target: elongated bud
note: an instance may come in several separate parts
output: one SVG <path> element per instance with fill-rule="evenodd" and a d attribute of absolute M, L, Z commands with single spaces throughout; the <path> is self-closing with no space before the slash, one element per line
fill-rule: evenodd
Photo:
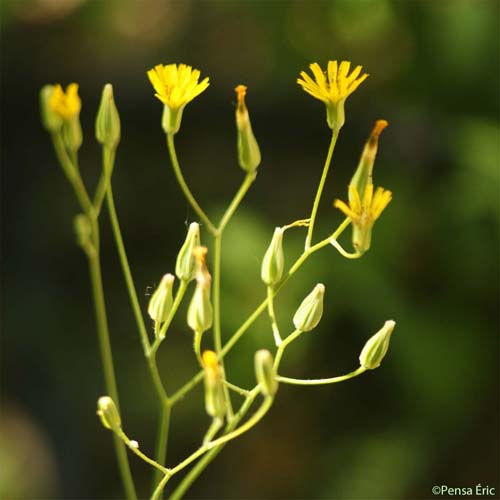
<path fill-rule="evenodd" d="M 62 126 L 63 121 L 61 117 L 56 113 L 55 113 L 50 105 L 50 101 L 54 90 L 54 85 L 45 85 L 40 92 L 40 106 L 41 120 L 44 127 L 48 132 L 53 133 L 58 131 Z"/>
<path fill-rule="evenodd" d="M 278 389 L 278 383 L 276 379 L 276 372 L 274 368 L 274 361 L 272 355 L 268 350 L 263 349 L 255 352 L 254 363 L 256 379 L 260 386 L 260 389 L 263 395 L 273 397 Z"/>
<path fill-rule="evenodd" d="M 380 330 L 368 340 L 363 348 L 359 358 L 360 364 L 363 367 L 367 369 L 374 369 L 379 367 L 388 350 L 391 336 L 396 324 L 393 320 L 388 320 Z"/>
<path fill-rule="evenodd" d="M 243 85 L 238 85 L 235 89 L 238 101 L 236 111 L 237 141 L 238 156 L 239 164 L 244 171 L 251 172 L 255 172 L 261 161 L 261 156 L 260 149 L 253 133 L 249 114 L 245 102 L 245 98 L 247 87 Z"/>
<path fill-rule="evenodd" d="M 96 138 L 98 142 L 108 147 L 115 148 L 120 140 L 120 131 L 121 133 L 120 119 L 113 95 L 113 88 L 111 84 L 106 84 L 103 89 L 100 105 L 96 118 L 95 129 Z"/>
<path fill-rule="evenodd" d="M 323 302 L 325 287 L 323 284 L 317 284 L 310 294 L 302 301 L 293 318 L 293 322 L 296 329 L 304 332 L 308 332 L 316 327 L 320 321 L 323 313 Z"/>
<path fill-rule="evenodd" d="M 99 416 L 104 427 L 111 430 L 116 431 L 120 429 L 121 425 L 121 419 L 117 408 L 114 402 L 109 396 L 104 396 L 100 397 L 97 403 L 97 415 Z"/>
<path fill-rule="evenodd" d="M 188 309 L 187 320 L 189 326 L 193 331 L 201 333 L 207 330 L 212 326 L 213 316 L 213 311 L 210 299 L 211 277 L 206 267 L 205 258 L 207 252 L 207 248 L 202 246 L 198 246 L 193 249 L 193 254 L 195 258 L 196 266 L 196 287 L 190 304 Z"/>
<path fill-rule="evenodd" d="M 222 374 L 221 368 L 218 361 L 216 352 L 209 350 L 203 352 L 202 359 L 202 363 L 204 371 L 205 393 L 205 407 L 208 414 L 213 417 L 222 417 L 226 412 L 226 407 Z"/>
<path fill-rule="evenodd" d="M 165 274 L 163 277 L 159 285 L 151 297 L 148 307 L 148 313 L 152 320 L 159 322 L 165 322 L 172 308 L 173 300 L 172 290 L 175 277 L 171 274 Z"/>
<path fill-rule="evenodd" d="M 193 250 L 195 247 L 200 245 L 200 237 L 199 224 L 195 222 L 192 222 L 189 227 L 186 239 L 179 252 L 177 257 L 176 264 L 175 273 L 180 280 L 190 282 L 195 276 L 195 260 L 193 254 Z"/>
<path fill-rule="evenodd" d="M 261 269 L 261 278 L 266 285 L 273 285 L 280 281 L 283 273 L 284 265 L 284 255 L 282 241 L 284 232 L 283 228 L 277 227 L 274 232 L 273 237 L 263 259 Z"/>
<path fill-rule="evenodd" d="M 87 248 L 91 243 L 91 238 L 92 230 L 91 223 L 87 215 L 83 214 L 79 214 L 74 217 L 73 222 L 74 229 L 77 240 L 78 245 L 83 248 Z"/>
<path fill-rule="evenodd" d="M 349 184 L 349 201 L 353 203 L 352 187 L 356 189 L 361 196 L 365 193 L 367 184 L 373 184 L 373 168 L 378 149 L 378 140 L 381 133 L 388 125 L 387 120 L 377 120 L 365 145 L 356 170 Z"/>

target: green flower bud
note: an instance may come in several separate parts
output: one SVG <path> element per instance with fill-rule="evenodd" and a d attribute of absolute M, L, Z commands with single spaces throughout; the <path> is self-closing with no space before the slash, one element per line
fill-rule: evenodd
<path fill-rule="evenodd" d="M 253 133 L 249 114 L 245 102 L 246 91 L 247 87 L 243 85 L 238 85 L 235 89 L 238 101 L 236 112 L 237 140 L 238 156 L 239 164 L 244 171 L 251 172 L 255 172 L 261 161 L 261 156 L 260 149 Z"/>
<path fill-rule="evenodd" d="M 284 230 L 283 228 L 277 227 L 274 232 L 273 237 L 263 259 L 261 269 L 261 278 L 266 285 L 273 285 L 280 281 L 283 273 L 284 265 L 284 255 L 282 243 Z"/>
<path fill-rule="evenodd" d="M 209 415 L 215 418 L 224 416 L 226 412 L 226 407 L 223 382 L 222 373 L 215 351 L 208 350 L 203 352 L 202 359 L 202 363 L 204 371 L 205 399 L 205 407 L 208 414 Z"/>
<path fill-rule="evenodd" d="M 175 277 L 171 274 L 165 274 L 163 277 L 159 285 L 151 297 L 148 307 L 148 313 L 151 318 L 152 319 L 157 322 L 165 322 L 172 308 L 173 300 L 172 290 Z"/>
<path fill-rule="evenodd" d="M 193 250 L 195 247 L 200 245 L 200 237 L 199 224 L 195 222 L 192 222 L 189 227 L 186 239 L 179 252 L 177 257 L 176 264 L 175 273 L 180 280 L 190 282 L 195 276 L 195 260 L 193 254 Z"/>
<path fill-rule="evenodd" d="M 349 203 L 356 203 L 355 194 L 352 188 L 354 188 L 361 197 L 365 193 L 367 185 L 373 184 L 373 168 L 378 149 L 378 140 L 381 133 L 388 125 L 387 120 L 377 120 L 371 133 L 365 145 L 357 168 L 349 184 Z"/>
<path fill-rule="evenodd" d="M 255 373 L 257 381 L 260 385 L 260 389 L 263 395 L 273 397 L 277 391 L 278 387 L 278 383 L 276 379 L 276 372 L 274 368 L 274 363 L 272 355 L 268 350 L 261 349 L 255 353 L 254 362 Z"/>
<path fill-rule="evenodd" d="M 104 427 L 111 430 L 116 431 L 120 429 L 121 425 L 121 419 L 117 408 L 114 402 L 109 396 L 104 396 L 100 397 L 97 403 L 97 415 L 99 416 Z"/>
<path fill-rule="evenodd" d="M 207 330 L 212 326 L 213 318 L 213 311 L 210 299 L 210 280 L 204 284 L 197 283 L 191 302 L 188 309 L 187 320 L 188 325 L 194 332 L 203 332 Z"/>
<path fill-rule="evenodd" d="M 206 267 L 205 258 L 207 251 L 206 247 L 198 246 L 192 251 L 196 261 L 197 272 L 196 270 L 196 287 L 190 304 L 188 309 L 187 318 L 188 326 L 195 332 L 202 333 L 207 330 L 212 326 L 213 316 L 213 312 L 212 305 L 210 301 L 211 277 Z"/>
<path fill-rule="evenodd" d="M 50 101 L 54 90 L 54 85 L 45 85 L 40 92 L 40 108 L 42 124 L 47 131 L 51 133 L 57 132 L 61 128 L 63 121 L 60 115 L 54 112 L 54 111 L 50 105 Z"/>
<path fill-rule="evenodd" d="M 385 322 L 384 326 L 366 342 L 359 357 L 360 365 L 367 369 L 374 369 L 379 367 L 388 350 L 391 336 L 396 324 L 394 321 L 390 320 Z"/>
<path fill-rule="evenodd" d="M 91 240 L 92 228 L 91 223 L 88 217 L 84 214 L 79 214 L 74 217 L 73 222 L 74 229 L 76 236 L 78 245 L 85 249 L 87 249 L 91 244 Z"/>
<path fill-rule="evenodd" d="M 323 313 L 323 302 L 325 287 L 323 284 L 317 284 L 311 293 L 302 301 L 293 318 L 293 322 L 296 329 L 304 332 L 308 332 L 316 327 L 320 321 Z"/>
<path fill-rule="evenodd" d="M 95 123 L 95 132 L 97 141 L 102 144 L 115 149 L 120 140 L 120 118 L 115 103 L 113 95 L 113 88 L 111 84 L 106 84 L 103 89 L 101 100 Z"/>

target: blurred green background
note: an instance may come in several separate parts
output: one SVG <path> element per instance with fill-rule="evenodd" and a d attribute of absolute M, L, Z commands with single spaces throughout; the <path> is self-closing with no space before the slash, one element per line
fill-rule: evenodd
<path fill-rule="evenodd" d="M 95 402 L 104 392 L 85 257 L 73 240 L 72 219 L 78 208 L 38 119 L 38 91 L 44 83 L 79 81 L 85 139 L 80 161 L 87 185 L 94 186 L 99 174 L 100 151 L 93 137 L 93 123 L 103 83 L 112 82 L 122 121 L 122 137 L 114 177 L 115 196 L 130 260 L 143 305 L 147 304 L 147 290 L 172 268 L 187 225 L 195 217 L 182 196 L 170 168 L 160 124 L 161 108 L 145 75 L 157 63 L 186 62 L 212 78 L 210 88 L 186 108 L 177 142 L 179 156 L 191 188 L 210 214 L 220 215 L 244 176 L 236 164 L 233 87 L 244 82 L 249 88 L 247 100 L 263 157 L 258 178 L 225 235 L 223 284 L 224 332 L 226 339 L 266 293 L 259 279 L 260 262 L 275 226 L 308 216 L 329 140 L 323 104 L 307 96 L 294 81 L 310 62 L 349 59 L 372 75 L 347 101 L 347 121 L 338 144 L 317 227 L 317 239 L 330 233 L 343 218 L 330 204 L 335 197 L 345 198 L 347 184 L 374 120 L 384 118 L 391 124 L 382 136 L 375 172 L 376 183 L 392 190 L 395 197 L 375 228 L 372 250 L 360 261 L 346 261 L 327 247 L 308 262 L 275 303 L 283 331 L 300 301 L 318 280 L 325 283 L 327 305 L 321 326 L 292 346 L 284 359 L 281 374 L 298 377 L 325 377 L 343 374 L 357 366 L 357 356 L 367 338 L 389 317 L 398 322 L 388 356 L 380 369 L 341 385 L 306 388 L 282 385 L 272 411 L 258 427 L 228 446 L 193 487 L 188 498 L 325 499 L 430 499 L 433 484 L 472 488 L 479 483 L 498 488 L 499 442 L 498 317 L 499 3 L 495 1 L 181 1 L 2 0 L 2 126 L 3 378 L 0 432 L 0 496 L 11 499 L 89 499 L 122 498 L 111 438 L 95 416 Z M 104 276 L 123 416 L 128 433 L 147 451 L 154 448 L 157 405 L 131 313 L 106 214 L 102 224 Z M 169 464 L 174 464 L 195 449 L 208 423 L 200 387 L 174 410 Z M 196 367 L 184 318 L 186 303 L 159 356 L 161 373 L 171 392 L 185 382 Z M 264 319 L 249 331 L 227 359 L 230 378 L 245 387 L 253 383 L 253 351 L 271 345 L 270 327 Z M 151 469 L 132 456 L 131 463 L 141 497 L 149 494 Z M 304 231 L 286 233 L 287 263 L 299 254 Z"/>

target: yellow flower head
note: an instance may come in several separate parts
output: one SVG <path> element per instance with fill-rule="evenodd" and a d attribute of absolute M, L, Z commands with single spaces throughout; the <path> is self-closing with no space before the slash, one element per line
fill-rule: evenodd
<path fill-rule="evenodd" d="M 334 201 L 334 206 L 339 209 L 347 216 L 351 218 L 353 226 L 353 244 L 358 252 L 364 252 L 369 249 L 371 242 L 371 233 L 374 222 L 378 219 L 383 211 L 391 201 L 392 197 L 391 191 L 385 190 L 380 186 L 374 193 L 374 187 L 372 183 L 366 185 L 362 198 L 355 186 L 349 185 L 349 205 L 338 199 Z"/>
<path fill-rule="evenodd" d="M 328 62 L 326 73 L 322 69 L 318 63 L 312 63 L 310 66 L 314 79 L 304 71 L 301 72 L 297 82 L 303 89 L 306 92 L 325 103 L 327 107 L 327 120 L 330 128 L 339 130 L 342 126 L 344 122 L 344 103 L 347 97 L 357 89 L 358 87 L 369 75 L 365 73 L 360 76 L 362 70 L 362 66 L 358 66 L 349 74 L 351 62 L 347 61 L 342 61 L 339 66 L 336 60 Z"/>
<path fill-rule="evenodd" d="M 326 75 L 317 62 L 310 65 L 315 81 L 303 70 L 300 74 L 301 78 L 297 78 L 297 83 L 308 93 L 314 97 L 326 103 L 336 103 L 346 98 L 357 89 L 357 87 L 370 75 L 366 74 L 359 76 L 363 67 L 358 65 L 348 76 L 351 63 L 348 61 L 342 61 L 339 66 L 336 60 L 331 62 L 329 60 Z"/>
<path fill-rule="evenodd" d="M 208 76 L 199 83 L 200 71 L 184 64 L 170 64 L 165 66 L 160 64 L 147 72 L 148 77 L 156 92 L 155 96 L 172 110 L 180 109 L 204 91 L 209 85 L 209 80 Z"/>
<path fill-rule="evenodd" d="M 49 100 L 49 107 L 54 113 L 64 120 L 68 120 L 78 115 L 81 109 L 81 101 L 78 92 L 78 84 L 72 83 L 67 86 L 65 93 L 60 84 L 55 85 Z"/>

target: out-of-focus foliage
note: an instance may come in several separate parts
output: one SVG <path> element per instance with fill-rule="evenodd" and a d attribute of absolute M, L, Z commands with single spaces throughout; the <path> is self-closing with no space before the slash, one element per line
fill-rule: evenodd
<path fill-rule="evenodd" d="M 325 312 L 320 326 L 293 346 L 283 362 L 282 375 L 301 377 L 333 376 L 354 369 L 362 345 L 387 318 L 398 322 L 388 355 L 378 370 L 345 384 L 315 388 L 281 387 L 273 410 L 257 429 L 227 447 L 192 490 L 191 498 L 298 498 L 379 499 L 428 498 L 433 484 L 498 486 L 498 177 L 499 157 L 498 62 L 499 6 L 495 0 L 434 2 L 349 1 L 225 2 L 163 1 L 6 0 L 2 1 L 2 134 L 4 399 L 17 409 L 2 421 L 0 470 L 23 470 L 3 477 L 0 492 L 4 497 L 33 498 L 33 491 L 15 489 L 33 472 L 40 498 L 120 498 L 111 440 L 95 416 L 95 403 L 103 388 L 85 260 L 73 240 L 71 222 L 77 208 L 38 120 L 38 90 L 44 83 L 80 82 L 84 139 L 80 164 L 89 185 L 99 174 L 99 149 L 93 138 L 93 124 L 103 83 L 112 82 L 122 122 L 122 137 L 114 178 L 116 201 L 134 275 L 146 308 L 148 289 L 175 266 L 175 256 L 193 215 L 183 199 L 170 169 L 160 122 L 161 110 L 146 79 L 146 70 L 159 63 L 182 62 L 195 66 L 211 78 L 211 87 L 186 110 L 178 142 L 180 159 L 193 190 L 211 213 L 221 213 L 243 176 L 237 164 L 233 88 L 241 82 L 249 86 L 247 102 L 263 156 L 257 181 L 224 237 L 223 318 L 226 339 L 266 293 L 259 278 L 260 263 L 275 227 L 308 215 L 330 136 L 322 105 L 304 94 L 294 80 L 310 62 L 345 58 L 363 66 L 371 76 L 346 104 L 347 121 L 340 137 L 317 228 L 318 237 L 329 234 L 342 219 L 330 202 L 343 197 L 363 144 L 375 119 L 386 118 L 390 125 L 381 138 L 375 182 L 393 191 L 394 199 L 375 227 L 371 249 L 360 261 L 345 261 L 330 247 L 309 261 L 275 304 L 283 332 L 301 300 L 316 282 L 326 283 Z M 125 427 L 145 450 L 153 450 L 156 404 L 107 223 L 102 224 L 106 290 Z M 196 368 L 184 308 L 159 355 L 161 372 L 170 391 L 180 386 Z M 174 411 L 171 464 L 193 451 L 208 422 L 202 411 L 203 397 L 200 388 Z M 253 351 L 270 347 L 273 335 L 265 318 L 255 324 L 227 360 L 234 381 L 247 386 L 253 381 Z M 304 231 L 296 229 L 285 233 L 286 262 L 291 263 L 303 244 Z M 150 490 L 150 469 L 131 458 L 142 496 Z"/>

